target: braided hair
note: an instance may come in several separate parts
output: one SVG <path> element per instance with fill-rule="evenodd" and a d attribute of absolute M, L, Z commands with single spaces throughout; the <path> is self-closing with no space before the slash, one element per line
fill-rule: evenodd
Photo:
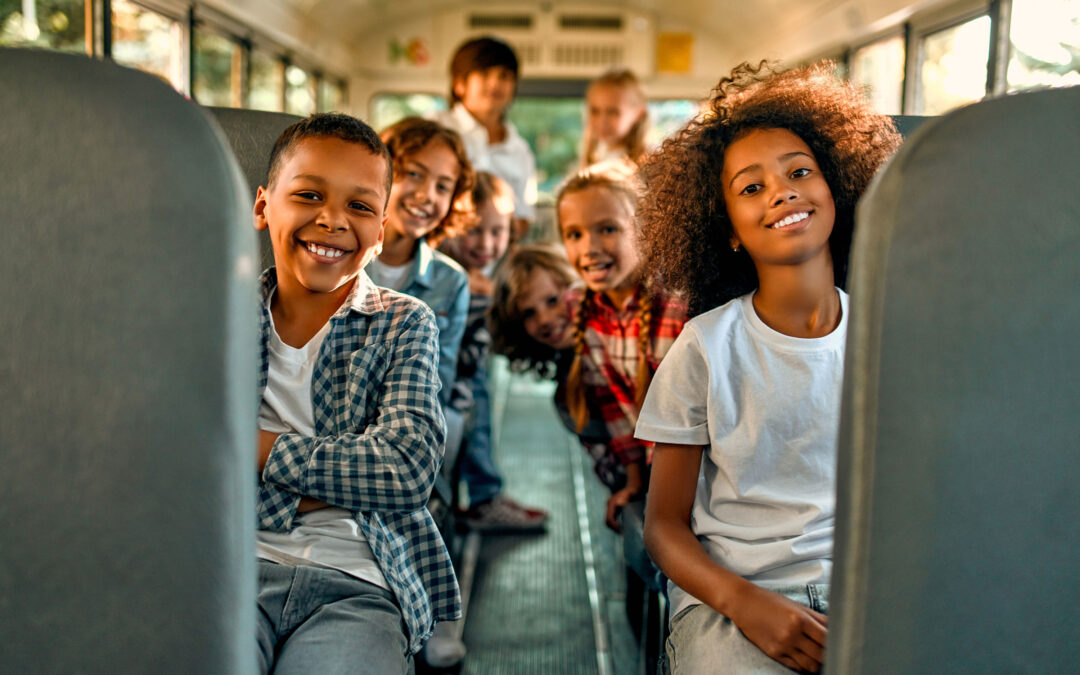
<path fill-rule="evenodd" d="M 588 422 L 588 410 L 582 378 L 582 360 L 586 350 L 585 336 L 591 308 L 595 300 L 595 292 L 590 289 L 584 293 L 574 320 L 574 358 L 566 378 L 567 406 L 579 432 Z M 640 408 L 652 378 L 652 370 L 649 357 L 652 351 L 653 313 L 656 294 L 648 280 L 640 280 L 637 291 L 640 304 L 637 311 L 638 333 L 638 364 L 635 382 L 635 403 Z M 608 170 L 594 170 L 586 169 L 571 177 L 561 188 L 556 200 L 556 207 L 567 195 L 593 188 L 603 188 L 625 203 L 630 213 L 635 213 L 640 192 L 634 178 Z"/>

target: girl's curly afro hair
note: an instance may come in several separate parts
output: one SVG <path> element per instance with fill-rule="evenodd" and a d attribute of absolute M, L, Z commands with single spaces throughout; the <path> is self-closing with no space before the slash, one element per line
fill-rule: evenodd
<path fill-rule="evenodd" d="M 720 80 L 712 95 L 709 108 L 647 159 L 640 173 L 647 191 L 638 211 L 642 226 L 643 263 L 646 274 L 685 296 L 691 317 L 758 288 L 755 266 L 745 251 L 732 252 L 729 243 L 733 232 L 724 201 L 720 180 L 726 150 L 732 143 L 754 129 L 779 128 L 795 132 L 811 149 L 834 198 L 836 216 L 830 243 L 837 286 L 845 285 L 856 203 L 881 165 L 897 148 L 901 140 L 890 117 L 875 112 L 860 90 L 836 76 L 834 64 L 826 63 L 780 72 L 764 61 L 756 66 L 744 63 Z"/>

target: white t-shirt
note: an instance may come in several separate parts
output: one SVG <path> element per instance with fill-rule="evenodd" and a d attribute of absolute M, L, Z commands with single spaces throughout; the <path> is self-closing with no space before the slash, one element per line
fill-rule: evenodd
<path fill-rule="evenodd" d="M 286 533 L 261 530 L 257 531 L 257 556 L 261 559 L 288 565 L 311 565 L 336 569 L 385 589 L 389 587 L 356 520 L 348 510 L 337 507 L 329 507 L 298 515 L 293 529 Z M 330 327 L 329 321 L 304 347 L 294 348 L 284 343 L 277 333 L 270 312 L 270 325 L 267 383 L 259 409 L 258 428 L 276 433 L 296 432 L 306 436 L 315 436 L 311 386 L 315 363 Z"/>
<path fill-rule="evenodd" d="M 386 288 L 399 291 L 405 287 L 408 275 L 413 266 L 412 260 L 402 265 L 390 265 L 383 263 L 376 257 L 369 261 L 365 269 L 371 271 L 370 277 L 380 280 L 380 285 Z"/>
<path fill-rule="evenodd" d="M 535 158 L 527 142 L 519 134 L 512 123 L 504 122 L 507 137 L 499 143 L 490 144 L 487 130 L 458 102 L 449 110 L 439 112 L 433 115 L 434 120 L 460 134 L 464 142 L 467 155 L 475 170 L 489 172 L 505 180 L 512 187 L 515 197 L 515 216 L 528 220 L 534 220 L 537 191 Z"/>
<path fill-rule="evenodd" d="M 836 451 L 849 297 L 838 289 L 842 314 L 838 328 L 825 337 L 809 339 L 790 337 L 771 329 L 756 315 L 751 293 L 689 320 L 656 372 L 639 417 L 635 435 L 642 440 L 705 447 L 691 518 L 691 528 L 711 557 L 728 570 L 765 587 L 829 582 L 834 524 Z M 669 582 L 671 616 L 699 601 Z"/>

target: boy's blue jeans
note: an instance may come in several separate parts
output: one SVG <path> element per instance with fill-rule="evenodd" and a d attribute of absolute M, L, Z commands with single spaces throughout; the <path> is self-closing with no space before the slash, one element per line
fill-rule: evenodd
<path fill-rule="evenodd" d="M 701 603 L 685 609 L 673 618 L 666 646 L 666 666 L 662 671 L 671 675 L 719 673 L 752 673 L 787 674 L 794 672 L 768 656 L 742 634 L 731 620 Z M 769 589 L 823 614 L 828 614 L 829 584 L 824 584 L 786 586 Z"/>
<path fill-rule="evenodd" d="M 483 379 L 484 386 L 473 387 L 473 408 L 471 419 L 464 438 L 464 445 L 461 451 L 458 467 L 460 478 L 467 486 L 469 504 L 474 505 L 490 501 L 502 491 L 503 479 L 494 462 L 491 434 L 491 418 L 490 399 L 485 368 Z"/>
<path fill-rule="evenodd" d="M 391 592 L 336 570 L 307 566 L 281 565 L 261 560 L 258 564 L 258 613 L 257 617 L 258 661 L 261 673 L 300 674 L 369 673 L 373 675 L 408 673 L 408 642 L 401 613 Z"/>

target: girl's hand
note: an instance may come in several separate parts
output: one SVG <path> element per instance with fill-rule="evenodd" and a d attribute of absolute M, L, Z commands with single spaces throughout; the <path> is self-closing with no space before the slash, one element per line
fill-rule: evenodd
<path fill-rule="evenodd" d="M 624 506 L 630 502 L 637 494 L 637 492 L 628 487 L 615 492 L 607 501 L 605 523 L 609 528 L 618 533 L 622 532 L 617 518 L 618 514 Z"/>
<path fill-rule="evenodd" d="M 608 527 L 616 532 L 621 532 L 621 527 L 617 519 L 618 514 L 625 505 L 643 492 L 643 473 L 641 464 L 633 463 L 626 466 L 627 476 L 626 486 L 614 493 L 607 501 L 605 523 Z"/>
<path fill-rule="evenodd" d="M 741 588 L 737 602 L 732 602 L 727 615 L 751 642 L 757 646 L 767 655 L 787 667 L 798 672 L 819 673 L 823 662 L 827 632 L 827 617 L 783 596 L 752 584 L 747 584 Z"/>

